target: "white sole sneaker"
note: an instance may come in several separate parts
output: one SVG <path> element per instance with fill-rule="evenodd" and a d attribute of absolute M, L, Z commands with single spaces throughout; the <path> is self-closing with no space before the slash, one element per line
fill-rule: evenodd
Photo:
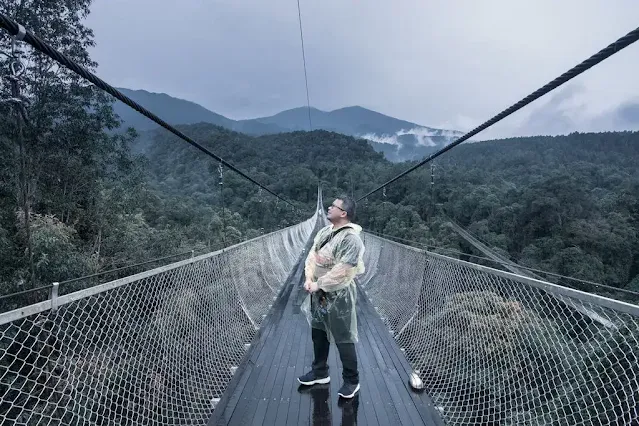
<path fill-rule="evenodd" d="M 340 392 L 337 394 L 344 398 L 350 398 L 354 397 L 356 393 L 360 390 L 360 384 L 358 383 L 356 387 L 352 393 L 348 395 L 343 394 Z"/>
<path fill-rule="evenodd" d="M 330 376 L 328 377 L 314 380 L 310 381 L 301 381 L 298 377 L 298 382 L 304 385 L 311 386 L 309 385 L 320 384 L 325 384 L 330 382 Z"/>

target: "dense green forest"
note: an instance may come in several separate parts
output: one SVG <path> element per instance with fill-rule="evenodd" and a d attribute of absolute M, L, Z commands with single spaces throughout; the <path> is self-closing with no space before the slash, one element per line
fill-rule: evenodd
<path fill-rule="evenodd" d="M 360 203 L 357 221 L 369 230 L 433 246 L 473 252 L 447 225 L 449 216 L 500 254 L 522 265 L 627 289 L 639 289 L 639 242 L 637 234 L 639 214 L 639 175 L 634 164 L 639 155 L 639 134 L 628 132 L 593 134 L 572 134 L 567 136 L 522 138 L 466 144 L 437 159 L 434 168 L 434 192 L 430 194 L 431 170 L 425 167 L 396 182 Z M 322 182 L 328 203 L 340 193 L 362 195 L 406 168 L 409 164 L 390 164 L 364 142 L 330 132 L 301 132 L 251 138 L 208 125 L 187 126 L 189 134 L 207 143 L 213 149 L 270 185 L 285 196 L 313 207 L 318 179 Z M 150 185 L 164 197 L 178 197 L 190 194 L 195 203 L 190 209 L 220 203 L 219 192 L 212 190 L 218 178 L 210 161 L 166 132 L 158 130 L 154 139 L 150 138 L 137 147 L 148 158 L 152 171 Z M 256 188 L 230 173 L 224 195 L 225 205 L 251 223 L 271 228 L 279 214 L 262 216 L 256 200 Z M 192 215 L 192 220 L 200 220 L 198 215 Z M 272 197 L 263 197 L 272 204 Z"/>
<path fill-rule="evenodd" d="M 11 103 L 0 103 L 0 189 L 0 294 L 7 294 L 147 260 L 193 250 L 199 253 L 296 223 L 312 215 L 318 182 L 322 182 L 327 204 L 341 193 L 361 195 L 413 164 L 392 164 L 365 141 L 327 131 L 298 132 L 252 137 L 207 124 L 180 126 L 181 130 L 296 204 L 294 208 L 276 199 L 224 167 L 221 179 L 217 163 L 163 129 L 137 133 L 120 127 L 111 107 L 113 99 L 39 53 L 23 45 L 20 53 L 28 69 L 18 82 L 27 101 L 27 121 L 17 115 Z M 636 166 L 639 155 L 639 133 L 624 132 L 525 138 L 464 144 L 434 161 L 435 186 L 431 195 L 429 166 L 418 170 L 359 204 L 357 221 L 367 229 L 424 244 L 474 253 L 451 229 L 442 211 L 506 257 L 524 265 L 628 289 L 639 291 L 639 178 Z M 15 17 L 84 67 L 96 69 L 86 50 L 92 43 L 92 31 L 81 24 L 91 1 L 79 0 L 65 3 L 68 13 L 60 14 L 55 3 L 8 1 L 0 9 Z M 10 51 L 10 38 L 4 33 L 0 39 L 1 51 Z M 9 58 L 1 56 L 0 71 L 9 73 Z M 10 80 L 2 79 L 2 94 L 11 93 Z"/>

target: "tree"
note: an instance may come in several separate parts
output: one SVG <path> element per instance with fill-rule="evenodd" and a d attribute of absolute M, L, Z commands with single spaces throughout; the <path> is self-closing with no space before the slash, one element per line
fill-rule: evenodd
<path fill-rule="evenodd" d="M 99 183 L 110 173 L 131 166 L 128 157 L 128 145 L 133 134 L 109 134 L 104 130 L 112 130 L 119 125 L 112 111 L 109 97 L 74 73 L 36 50 L 20 44 L 20 56 L 26 69 L 18 83 L 22 93 L 28 101 L 26 121 L 17 117 L 12 121 L 4 114 L 0 125 L 2 144 L 12 156 L 3 164 L 3 172 L 16 189 L 14 209 L 18 209 L 24 225 L 24 236 L 16 248 L 26 247 L 27 256 L 21 258 L 22 263 L 29 265 L 31 286 L 35 286 L 38 278 L 34 268 L 31 227 L 33 213 L 53 215 L 64 224 L 73 226 L 84 239 L 95 233 L 95 224 L 87 212 L 93 209 Z M 88 15 L 91 0 L 7 0 L 0 5 L 0 10 L 45 40 L 56 49 L 87 69 L 92 71 L 97 64 L 90 59 L 87 48 L 94 45 L 92 31 L 81 22 Z M 12 41 L 4 32 L 0 38 L 0 49 L 7 52 Z M 6 70 L 8 65 L 6 57 L 0 63 L 1 69 Z M 10 196 L 5 186 L 2 197 Z M 5 199 L 2 204 L 7 207 L 12 204 Z"/>

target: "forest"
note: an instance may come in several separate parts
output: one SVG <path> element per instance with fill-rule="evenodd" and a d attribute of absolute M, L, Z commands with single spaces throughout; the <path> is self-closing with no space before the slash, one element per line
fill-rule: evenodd
<path fill-rule="evenodd" d="M 639 153 L 639 134 L 631 132 L 594 134 L 572 134 L 567 136 L 522 138 L 464 144 L 435 160 L 432 171 L 434 184 L 431 192 L 431 167 L 423 167 L 360 202 L 356 220 L 367 230 L 432 246 L 471 253 L 470 247 L 447 226 L 449 217 L 483 241 L 496 252 L 521 265 L 621 288 L 636 289 L 639 284 L 639 249 L 637 236 L 639 177 L 635 166 Z M 310 208 L 314 205 L 317 181 L 322 181 L 326 205 L 341 194 L 361 196 L 413 164 L 393 164 L 385 160 L 363 141 L 329 132 L 301 132 L 251 138 L 208 125 L 188 126 L 189 133 L 271 186 L 277 192 Z M 186 195 L 198 205 L 220 206 L 220 191 L 210 191 L 219 179 L 209 161 L 163 131 L 157 131 L 152 144 L 137 147 L 151 163 L 150 186 L 162 197 L 172 198 Z M 258 190 L 228 173 L 223 196 L 224 205 L 245 221 L 269 229 L 287 224 L 288 217 L 272 210 L 259 210 Z M 262 195 L 262 202 L 274 204 L 273 197 Z"/>
<path fill-rule="evenodd" d="M 318 184 L 323 185 L 326 205 L 343 193 L 357 198 L 414 164 L 388 162 L 364 140 L 326 131 L 298 132 L 252 137 L 208 124 L 179 125 L 180 130 L 292 202 L 293 208 L 223 167 L 163 129 L 140 132 L 122 127 L 112 108 L 114 99 L 28 46 L 20 45 L 19 55 L 27 69 L 17 82 L 25 101 L 25 117 L 10 103 L 0 102 L 0 195 L 0 296 L 153 259 L 192 251 L 202 253 L 296 223 L 312 215 Z M 476 254 L 447 224 L 450 217 L 497 252 L 518 264 L 639 292 L 639 174 L 636 165 L 639 155 L 639 134 L 634 131 L 520 138 L 463 144 L 433 161 L 434 186 L 428 164 L 359 203 L 357 221 L 367 230 L 434 247 Z M 69 2 L 4 2 L 0 10 L 18 19 L 71 58 L 94 72 L 97 66 L 86 49 L 94 43 L 92 31 L 82 23 L 91 1 L 76 0 Z M 11 38 L 4 32 L 0 38 L 1 52 L 11 52 Z M 10 74 L 9 56 L 0 56 L 0 74 Z M 9 79 L 2 79 L 0 94 L 6 98 L 13 88 Z M 25 295 L 11 303 L 32 301 Z M 60 6 L 68 13 L 57 13 Z"/>

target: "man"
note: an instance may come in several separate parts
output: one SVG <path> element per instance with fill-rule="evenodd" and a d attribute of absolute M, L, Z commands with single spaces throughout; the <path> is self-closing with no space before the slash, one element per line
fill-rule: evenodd
<path fill-rule="evenodd" d="M 338 393 L 343 398 L 353 398 L 360 388 L 355 345 L 358 339 L 356 309 L 356 290 L 354 277 L 364 272 L 363 256 L 364 252 L 364 245 L 359 235 L 362 227 L 352 222 L 355 215 L 355 202 L 350 198 L 345 196 L 337 199 L 329 206 L 326 217 L 332 223 L 318 232 L 305 263 L 305 280 L 304 288 L 310 293 L 300 308 L 306 315 L 312 329 L 312 338 L 314 349 L 314 359 L 311 371 L 297 379 L 303 385 L 311 385 L 330 382 L 327 361 L 330 346 L 329 341 L 333 341 L 338 349 L 343 367 L 343 384 Z"/>

